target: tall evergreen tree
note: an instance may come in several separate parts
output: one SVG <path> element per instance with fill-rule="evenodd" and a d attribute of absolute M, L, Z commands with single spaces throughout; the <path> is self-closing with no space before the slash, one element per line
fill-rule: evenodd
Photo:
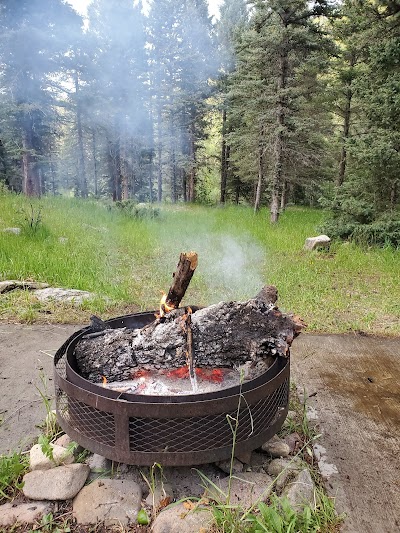
<path fill-rule="evenodd" d="M 18 146 L 13 156 L 21 159 L 21 190 L 29 196 L 40 196 L 44 190 L 46 150 L 49 144 L 45 142 L 45 137 L 52 134 L 52 122 L 54 118 L 54 77 L 60 68 L 61 57 L 68 49 L 68 36 L 80 29 L 80 18 L 70 7 L 59 0 L 34 1 L 22 0 L 16 3 L 6 0 L 0 4 L 0 24 L 2 28 L 0 39 L 0 57 L 2 68 L 0 81 L 3 104 L 9 116 L 7 124 L 9 143 L 12 137 L 12 144 Z"/>
<path fill-rule="evenodd" d="M 310 164 L 316 141 L 321 142 L 314 135 L 318 122 L 315 116 L 306 113 L 310 98 L 318 92 L 319 70 L 322 66 L 315 67 L 324 53 L 325 41 L 318 25 L 318 17 L 328 12 L 328 6 L 326 1 L 307 2 L 300 0 L 293 1 L 279 0 L 257 0 L 254 4 L 251 26 L 238 43 L 238 67 L 231 92 L 240 128 L 232 134 L 232 143 L 237 151 L 234 157 L 244 172 L 247 165 L 249 175 L 258 176 L 258 192 L 266 171 L 269 177 L 271 222 L 277 223 L 283 194 L 294 173 L 299 173 L 300 167 Z M 239 147 L 243 138 L 246 149 L 251 153 L 251 159 L 243 157 Z M 251 101 L 247 96 L 252 95 Z"/>

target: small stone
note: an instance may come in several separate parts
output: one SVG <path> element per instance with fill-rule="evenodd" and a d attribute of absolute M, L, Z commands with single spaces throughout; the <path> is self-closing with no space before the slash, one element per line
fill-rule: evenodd
<path fill-rule="evenodd" d="M 155 487 L 154 493 L 150 492 L 145 501 L 147 505 L 156 509 L 156 510 L 161 507 L 165 507 L 171 503 L 174 498 L 174 494 L 172 485 L 168 483 L 163 483 L 163 485 Z"/>
<path fill-rule="evenodd" d="M 7 503 L 0 506 L 0 526 L 2 527 L 15 525 L 16 523 L 23 524 L 32 524 L 41 519 L 43 515 L 49 513 L 52 508 L 50 502 L 40 501 L 33 502 L 30 502 L 18 504 L 12 503 Z"/>
<path fill-rule="evenodd" d="M 319 419 L 317 410 L 312 406 L 308 405 L 306 411 L 306 416 L 309 426 L 314 428 L 318 426 L 319 424 Z"/>
<path fill-rule="evenodd" d="M 313 508 L 315 504 L 314 497 L 315 486 L 309 471 L 306 467 L 297 476 L 293 481 L 288 484 L 284 491 L 283 495 L 287 497 L 292 507 L 296 509 L 300 509 L 308 504 Z"/>
<path fill-rule="evenodd" d="M 221 469 L 224 473 L 230 474 L 231 470 L 231 460 L 227 460 L 223 461 L 220 461 L 216 463 L 215 463 L 217 467 Z M 238 459 L 234 458 L 232 465 L 232 474 L 242 473 L 244 468 L 243 464 Z"/>
<path fill-rule="evenodd" d="M 286 457 L 290 454 L 290 449 L 288 445 L 280 438 L 276 434 L 268 441 L 262 445 L 261 449 L 273 457 Z"/>
<path fill-rule="evenodd" d="M 277 458 L 277 459 L 272 460 L 269 464 L 267 468 L 267 473 L 273 477 L 277 477 L 286 467 L 287 469 L 290 463 L 290 460 L 286 459 Z"/>
<path fill-rule="evenodd" d="M 17 235 L 20 235 L 21 231 L 21 228 L 15 227 L 14 227 L 3 228 L 3 232 L 9 233 Z"/>
<path fill-rule="evenodd" d="M 44 289 L 36 290 L 35 295 L 40 301 L 44 302 L 51 301 L 68 302 L 76 304 L 80 304 L 86 299 L 91 299 L 94 295 L 90 292 L 73 289 L 53 288 L 46 288 Z"/>
<path fill-rule="evenodd" d="M 290 454 L 293 454 L 298 451 L 298 449 L 301 444 L 301 439 L 300 435 L 296 432 L 294 432 L 284 437 L 284 442 L 289 446 Z"/>
<path fill-rule="evenodd" d="M 86 463 L 90 468 L 91 471 L 95 473 L 107 473 L 111 470 L 112 462 L 108 459 L 98 454 L 92 454 L 86 459 Z"/>
<path fill-rule="evenodd" d="M 319 235 L 319 236 L 307 238 L 305 242 L 304 249 L 305 250 L 325 249 L 329 250 L 330 246 L 331 240 L 328 236 L 324 235 Z"/>
<path fill-rule="evenodd" d="M 295 457 L 293 460 L 283 459 L 276 459 L 272 460 L 268 467 L 267 473 L 276 479 L 275 484 L 275 488 L 278 493 L 280 493 L 286 485 L 289 480 L 293 478 L 295 474 L 299 472 L 302 468 L 301 460 Z"/>
<path fill-rule="evenodd" d="M 34 500 L 65 500 L 73 498 L 81 489 L 85 483 L 90 471 L 88 465 L 82 464 L 72 464 L 61 466 L 48 470 L 37 470 L 27 473 L 23 479 L 24 484 L 23 488 L 23 492 L 25 496 Z"/>
<path fill-rule="evenodd" d="M 30 468 L 32 471 L 37 470 L 48 470 L 57 467 L 57 466 L 70 464 L 74 462 L 74 457 L 72 452 L 67 451 L 64 447 L 53 444 L 50 444 L 53 454 L 53 460 L 46 456 L 43 452 L 40 444 L 36 444 L 31 448 L 30 453 Z"/>
<path fill-rule="evenodd" d="M 61 436 L 54 442 L 54 445 L 60 446 L 64 448 L 66 448 L 73 442 L 70 436 L 66 434 L 65 434 Z"/>
<path fill-rule="evenodd" d="M 208 508 L 199 506 L 190 511 L 185 504 L 179 504 L 166 509 L 159 513 L 154 521 L 152 528 L 152 533 L 206 533 L 212 530 L 213 521 L 214 523 L 212 512 Z"/>
<path fill-rule="evenodd" d="M 73 514 L 78 524 L 94 524 L 104 521 L 104 526 L 119 525 L 127 526 L 126 525 L 135 523 L 138 512 L 141 507 L 142 492 L 138 484 L 127 480 L 102 479 L 95 481 L 82 489 L 73 501 Z"/>
<path fill-rule="evenodd" d="M 238 505 L 244 508 L 248 508 L 258 501 L 265 501 L 271 493 L 273 484 L 273 479 L 265 473 L 251 472 L 245 472 L 236 476 L 231 479 L 231 492 L 230 503 L 233 505 Z M 205 496 L 220 502 L 223 497 L 217 490 L 212 487 L 207 487 Z M 218 485 L 221 490 L 226 495 L 228 491 L 229 477 L 221 480 Z"/>

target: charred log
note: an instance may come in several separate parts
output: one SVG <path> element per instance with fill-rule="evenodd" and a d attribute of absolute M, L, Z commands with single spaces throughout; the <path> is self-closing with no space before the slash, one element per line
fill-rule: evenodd
<path fill-rule="evenodd" d="M 303 325 L 300 321 L 282 313 L 265 295 L 272 291 L 264 291 L 264 298 L 258 296 L 246 302 L 222 302 L 194 312 L 190 318 L 190 354 L 196 367 L 237 368 L 243 365 L 254 367 L 269 365 L 276 356 L 287 357 L 292 340 L 299 332 Z M 101 336 L 83 339 L 75 348 L 75 355 L 81 374 L 91 381 L 100 382 L 103 375 L 110 381 L 120 381 L 130 379 L 135 369 L 172 369 L 187 365 L 188 349 L 188 339 L 185 309 L 177 309 L 168 314 L 154 326 L 135 330 L 123 329 L 103 331 Z"/>
<path fill-rule="evenodd" d="M 194 252 L 189 252 L 187 253 L 181 253 L 177 268 L 173 276 L 174 280 L 168 292 L 165 304 L 167 308 L 178 308 L 184 296 L 198 263 L 198 255 Z"/>

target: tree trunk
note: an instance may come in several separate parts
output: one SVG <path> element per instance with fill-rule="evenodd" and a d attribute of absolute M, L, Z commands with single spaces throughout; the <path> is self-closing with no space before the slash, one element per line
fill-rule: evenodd
<path fill-rule="evenodd" d="M 98 194 L 98 172 L 97 165 L 96 144 L 96 133 L 95 129 L 93 129 L 92 134 L 92 152 L 93 162 L 94 182 L 94 194 L 97 198 Z"/>
<path fill-rule="evenodd" d="M 221 169 L 220 174 L 221 178 L 220 195 L 220 203 L 225 203 L 226 197 L 227 175 L 227 148 L 225 136 L 226 136 L 226 110 L 224 107 L 222 117 L 222 131 L 221 154 Z"/>
<path fill-rule="evenodd" d="M 26 115 L 23 126 L 22 141 L 23 150 L 22 157 L 22 164 L 23 184 L 22 189 L 24 194 L 28 196 L 33 196 L 40 197 L 40 188 L 36 157 L 33 155 L 34 151 L 33 140 L 33 119 L 28 115 Z"/>
<path fill-rule="evenodd" d="M 80 195 L 84 198 L 88 198 L 88 192 L 87 179 L 85 169 L 84 144 L 83 141 L 82 113 L 80 98 L 79 93 L 79 81 L 78 74 L 79 73 L 75 72 L 75 86 L 76 108 L 77 131 L 78 141 L 78 186 Z"/>
<path fill-rule="evenodd" d="M 10 183 L 8 177 L 8 167 L 6 158 L 6 154 L 4 146 L 0 138 L 0 172 L 2 172 L 3 176 L 4 182 L 9 189 L 10 187 Z"/>
<path fill-rule="evenodd" d="M 284 45 L 280 56 L 279 67 L 278 90 L 277 115 L 277 129 L 274 146 L 274 153 L 275 161 L 272 178 L 271 197 L 271 206 L 270 210 L 271 214 L 270 223 L 277 223 L 279 216 L 280 193 L 282 185 L 284 145 L 285 111 L 286 102 L 287 98 L 284 92 L 286 88 L 288 68 L 288 59 L 287 46 Z"/>
<path fill-rule="evenodd" d="M 191 165 L 189 173 L 188 186 L 188 199 L 187 197 L 188 202 L 195 202 L 196 196 L 196 168 L 195 170 L 196 158 L 195 136 L 194 129 L 194 122 L 192 122 L 190 126 L 189 141 L 189 154 Z"/>
<path fill-rule="evenodd" d="M 345 179 L 345 175 L 347 162 L 347 153 L 346 144 L 349 137 L 350 126 L 351 118 L 351 106 L 353 94 L 351 87 L 351 75 L 345 90 L 345 103 L 343 113 L 343 126 L 341 156 L 340 155 L 339 172 L 336 181 L 336 186 L 341 187 Z M 351 53 L 349 60 L 349 66 L 351 72 L 355 64 L 356 60 L 355 55 Z"/>
<path fill-rule="evenodd" d="M 254 212 L 257 212 L 260 208 L 261 194 L 262 184 L 264 176 L 263 177 L 264 169 L 264 148 L 263 144 L 264 130 L 263 126 L 261 129 L 259 142 L 258 165 L 258 178 L 255 197 L 254 208 Z"/>
<path fill-rule="evenodd" d="M 347 160 L 347 154 L 346 143 L 348 139 L 350 127 L 351 109 L 352 92 L 349 88 L 346 92 L 346 99 L 344 111 L 344 118 L 342 139 L 341 158 L 340 156 L 339 173 L 336 182 L 336 187 L 341 187 L 344 181 L 345 177 L 346 168 Z"/>
<path fill-rule="evenodd" d="M 162 201 L 162 135 L 161 112 L 161 102 L 158 102 L 157 121 L 157 134 L 158 138 L 157 141 L 158 163 L 157 186 L 157 201 L 160 202 Z"/>
<path fill-rule="evenodd" d="M 281 195 L 280 204 L 280 211 L 282 212 L 284 211 L 286 207 L 287 197 L 287 183 L 285 180 L 282 185 Z"/>

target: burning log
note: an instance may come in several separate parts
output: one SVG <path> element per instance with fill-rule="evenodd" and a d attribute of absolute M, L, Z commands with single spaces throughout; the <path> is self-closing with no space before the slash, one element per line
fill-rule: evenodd
<path fill-rule="evenodd" d="M 176 309 L 179 307 L 180 303 L 184 296 L 198 263 L 198 257 L 197 253 L 192 251 L 187 253 L 181 253 L 177 268 L 173 276 L 174 280 L 169 290 L 164 304 L 167 309 Z"/>
<path fill-rule="evenodd" d="M 188 362 L 194 376 L 194 368 L 235 368 L 244 367 L 249 378 L 259 374 L 267 369 L 276 356 L 287 357 L 289 353 L 289 347 L 304 325 L 298 318 L 283 314 L 276 306 L 277 290 L 271 287 L 265 287 L 256 297 L 245 302 L 223 302 L 192 312 L 189 321 L 184 309 L 175 309 L 156 321 L 153 326 L 134 330 L 125 329 L 105 330 L 99 337 L 82 339 L 75 348 L 75 355 L 81 374 L 86 378 L 94 382 L 101 382 L 103 375 L 110 381 L 121 381 L 128 380 L 140 369 L 162 369 L 171 370 L 186 366 Z"/>

